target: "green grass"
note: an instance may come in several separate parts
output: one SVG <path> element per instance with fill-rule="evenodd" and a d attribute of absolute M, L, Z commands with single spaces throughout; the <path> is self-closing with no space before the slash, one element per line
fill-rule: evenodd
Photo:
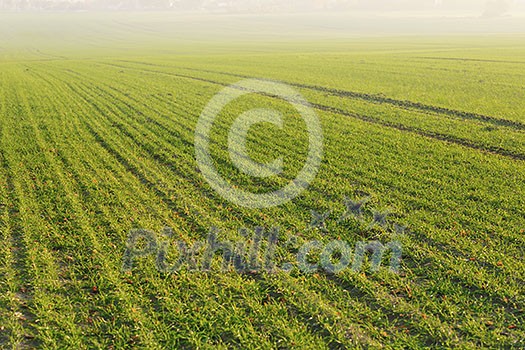
<path fill-rule="evenodd" d="M 18 40 L 4 41 L 0 63 L 0 334 L 1 348 L 391 348 L 519 348 L 525 345 L 524 303 L 525 155 L 524 45 L 522 36 L 450 37 L 339 38 L 330 42 L 300 39 L 290 43 L 259 39 L 244 45 L 242 34 L 230 43 L 202 39 L 206 29 L 185 38 L 173 38 L 172 29 L 191 27 L 191 19 L 172 26 L 168 20 L 150 22 L 128 34 L 125 23 L 100 15 L 95 22 L 63 20 L 57 14 L 52 25 L 38 32 L 36 23 Z M 256 210 L 234 206 L 213 191 L 197 169 L 193 143 L 195 126 L 202 110 L 218 91 L 244 77 L 271 78 L 291 84 L 312 104 L 321 121 L 325 138 L 324 158 L 317 178 L 306 193 L 281 207 Z M 391 239 L 388 232 L 351 220 L 339 225 L 335 219 L 344 212 L 343 198 L 360 199 L 365 192 L 371 196 L 366 210 L 390 210 L 400 224 L 407 225 L 401 275 L 391 274 L 386 268 L 377 273 L 346 271 L 339 275 L 290 273 L 260 274 L 221 273 L 217 258 L 210 273 L 183 270 L 171 275 L 158 273 L 153 256 L 137 260 L 132 273 L 121 272 L 127 234 L 135 227 L 160 232 L 166 226 L 174 228 L 174 239 L 190 242 L 204 239 L 211 226 L 221 228 L 220 239 L 241 240 L 239 228 L 281 227 L 278 255 L 282 261 L 294 261 L 294 250 L 283 244 L 294 235 L 300 241 L 341 239 L 350 242 Z M 302 166 L 307 146 L 303 124 L 282 100 L 251 93 L 227 108 L 214 127 L 212 153 L 222 175 L 241 188 L 264 192 L 288 182 Z M 252 130 L 248 144 L 253 158 L 266 161 L 282 155 L 287 163 L 282 177 L 254 181 L 233 167 L 227 151 L 227 131 L 236 116 L 253 107 L 273 107 L 285 113 L 284 130 L 260 125 Z M 310 211 L 332 211 L 327 234 L 309 229 Z M 61 44 L 53 38 L 64 23 L 75 28 L 65 38 L 83 37 L 87 41 Z M 24 27 L 14 14 L 6 20 Z"/>

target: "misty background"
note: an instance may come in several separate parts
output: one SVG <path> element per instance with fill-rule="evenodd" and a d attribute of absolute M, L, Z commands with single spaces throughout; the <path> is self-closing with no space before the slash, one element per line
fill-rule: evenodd
<path fill-rule="evenodd" d="M 429 46 L 430 42 L 443 47 L 475 48 L 497 44 L 501 53 L 505 47 L 514 47 L 525 40 L 525 0 L 290 0 L 286 1 L 268 0 L 0 0 L 0 59 L 17 59 L 23 57 L 46 59 L 73 57 L 148 54 L 164 55 L 244 52 L 249 53 L 311 51 L 359 49 L 359 40 L 376 40 L 378 49 L 385 50 L 397 47 L 402 37 L 409 37 L 415 48 Z"/>
<path fill-rule="evenodd" d="M 286 1 L 272 0 L 0 0 L 0 11 L 18 12 L 23 11 L 135 11 L 155 10 L 184 11 L 197 11 L 211 13 L 286 13 L 316 11 L 351 11 L 396 12 L 400 11 L 430 15 L 434 14 L 439 15 L 449 14 L 488 17 L 496 17 L 510 15 L 517 13 L 525 13 L 525 0 L 290 0 Z"/>

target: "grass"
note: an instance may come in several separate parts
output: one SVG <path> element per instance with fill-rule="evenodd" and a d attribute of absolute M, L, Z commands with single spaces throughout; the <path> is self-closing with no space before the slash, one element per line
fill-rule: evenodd
<path fill-rule="evenodd" d="M 242 46 L 242 35 L 231 43 L 200 41 L 199 33 L 181 40 L 183 49 L 171 45 L 169 20 L 147 22 L 136 42 L 121 22 L 102 17 L 96 24 L 85 22 L 65 37 L 84 35 L 87 45 L 71 43 L 62 47 L 51 39 L 63 22 L 59 20 L 43 30 L 37 48 L 25 49 L 39 40 L 6 41 L 0 65 L 0 347 L 11 348 L 383 348 L 519 348 L 525 346 L 524 311 L 525 265 L 523 259 L 525 156 L 523 77 L 525 49 L 519 36 L 339 39 L 328 42 L 297 40 L 293 43 L 260 41 Z M 310 102 L 321 120 L 325 137 L 325 155 L 317 178 L 302 196 L 280 207 L 256 210 L 234 206 L 213 191 L 198 170 L 194 154 L 194 132 L 201 110 L 220 89 L 245 77 L 278 79 L 295 87 Z M 407 226 L 401 274 L 346 271 L 338 275 L 299 273 L 256 274 L 220 273 L 217 258 L 210 273 L 181 270 L 174 274 L 159 274 L 153 257 L 138 259 L 132 273 L 122 273 L 122 259 L 129 230 L 142 227 L 160 233 L 164 226 L 172 227 L 175 239 L 191 243 L 205 238 L 211 226 L 221 228 L 220 239 L 241 240 L 240 228 L 281 227 L 277 254 L 282 261 L 293 261 L 296 248 L 283 245 L 294 235 L 299 241 L 343 239 L 353 246 L 360 241 L 392 239 L 387 231 L 351 220 L 338 224 L 345 196 L 357 200 L 368 195 L 367 218 L 376 210 L 390 210 L 398 223 Z M 213 130 L 213 155 L 222 174 L 239 187 L 265 192 L 289 181 L 302 166 L 307 146 L 303 124 L 282 100 L 251 93 L 225 109 Z M 267 161 L 283 155 L 287 163 L 282 177 L 255 181 L 233 167 L 227 151 L 228 128 L 238 114 L 255 107 L 272 107 L 285 113 L 284 130 L 261 125 L 251 130 L 248 144 L 253 158 Z M 327 222 L 328 234 L 309 229 L 310 211 L 333 211 Z M 22 26 L 14 14 L 7 20 Z"/>

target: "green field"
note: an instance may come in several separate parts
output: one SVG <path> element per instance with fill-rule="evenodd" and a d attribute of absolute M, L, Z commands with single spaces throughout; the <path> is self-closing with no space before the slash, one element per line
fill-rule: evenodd
<path fill-rule="evenodd" d="M 0 349 L 169 348 L 525 348 L 525 36 L 519 34 L 403 36 L 353 36 L 342 33 L 290 31 L 287 38 L 276 37 L 286 26 L 276 18 L 258 24 L 247 34 L 234 29 L 249 20 L 234 16 L 226 23 L 198 17 L 137 19 L 131 15 L 119 16 L 78 14 L 73 17 L 3 14 L 0 26 L 6 35 L 0 42 Z M 309 101 L 322 123 L 325 153 L 317 177 L 301 196 L 281 206 L 265 209 L 249 209 L 232 204 L 215 192 L 203 177 L 195 159 L 194 134 L 199 116 L 212 97 L 225 87 L 246 78 L 263 78 L 286 82 Z M 363 216 L 368 220 L 378 211 L 388 211 L 390 220 L 406 227 L 400 274 L 382 268 L 377 272 L 344 270 L 341 274 L 292 272 L 254 273 L 221 272 L 219 255 L 208 273 L 184 268 L 174 273 L 159 273 L 154 256 L 136 259 L 131 273 L 121 269 L 129 230 L 141 228 L 161 233 L 165 227 L 173 228 L 173 238 L 158 237 L 165 242 L 204 240 L 211 227 L 218 227 L 220 240 L 242 241 L 241 228 L 280 227 L 276 256 L 283 262 L 292 262 L 302 242 L 342 239 L 352 247 L 359 241 L 391 241 L 391 230 L 352 219 L 338 220 L 345 211 L 344 198 L 357 201 L 368 197 Z M 219 172 L 235 186 L 259 193 L 277 189 L 293 179 L 303 165 L 309 145 L 304 123 L 287 103 L 271 95 L 249 93 L 222 111 L 213 130 L 211 152 Z M 285 118 L 283 129 L 263 124 L 251 128 L 247 144 L 251 157 L 265 163 L 281 156 L 285 159 L 284 173 L 277 177 L 254 180 L 234 167 L 228 153 L 228 129 L 239 114 L 256 107 L 280 109 Z M 331 213 L 324 230 L 310 228 L 311 211 Z M 269 36 L 258 35 L 257 27 L 269 26 Z"/>

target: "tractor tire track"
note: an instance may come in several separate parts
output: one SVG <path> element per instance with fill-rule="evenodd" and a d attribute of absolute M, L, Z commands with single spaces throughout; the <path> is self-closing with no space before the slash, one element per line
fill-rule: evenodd
<path fill-rule="evenodd" d="M 285 83 L 291 86 L 324 93 L 339 97 L 355 99 L 377 104 L 385 104 L 404 109 L 425 112 L 431 112 L 440 115 L 445 115 L 457 118 L 475 120 L 491 124 L 497 126 L 502 126 L 512 128 L 516 130 L 525 130 L 525 123 L 492 116 L 452 109 L 406 100 L 401 100 L 382 96 L 374 94 L 363 93 L 320 86 L 307 84 L 283 81 Z M 218 74 L 246 79 L 254 79 L 269 80 L 271 79 L 259 78 L 246 75 L 227 72 L 192 68 L 182 67 L 176 67 L 181 69 L 205 73 Z M 146 65 L 144 62 L 139 62 L 120 60 L 120 62 L 135 63 Z M 152 66 L 170 68 L 169 66 L 146 64 Z M 121 68 L 129 68 L 134 69 L 133 67 L 125 66 Z M 163 73 L 165 72 L 153 71 Z"/>
<path fill-rule="evenodd" d="M 453 251 L 456 257 L 468 260 L 469 255 L 461 252 L 450 245 L 435 241 L 425 235 L 413 232 L 413 234 L 417 240 L 423 241 L 427 244 L 440 251 Z M 118 129 L 125 134 L 128 138 L 133 139 L 135 143 L 145 150 L 155 161 L 163 165 L 167 164 L 169 166 L 172 162 L 164 156 L 155 153 L 155 151 L 150 147 L 139 141 L 131 135 L 121 125 L 117 125 Z M 477 261 L 476 264 L 487 269 L 494 274 L 502 274 L 501 268 L 491 263 L 481 261 Z M 179 139 L 182 139 L 185 146 L 192 147 L 191 142 L 183 139 L 183 135 L 177 132 L 173 135 Z M 160 127 L 164 131 L 168 133 L 173 134 L 174 130 L 166 127 L 156 121 L 151 121 Z M 178 171 L 177 176 L 184 178 L 191 183 L 193 178 L 186 176 L 184 172 Z M 324 196 L 323 190 L 311 185 L 310 190 Z M 127 105 L 125 106 L 136 113 L 141 113 L 136 107 L 121 101 Z M 118 96 L 113 95 L 111 96 L 117 100 L 119 100 Z M 155 111 L 154 108 L 147 106 L 150 110 Z M 140 106 L 145 105 L 136 101 Z M 521 243 L 513 241 L 514 244 L 519 244 Z M 347 113 L 340 110 L 340 113 Z M 520 278 L 516 281 L 522 281 Z M 87 77 L 83 77 L 84 80 Z"/>
<path fill-rule="evenodd" d="M 428 245 L 435 251 L 451 252 L 455 257 L 468 260 L 468 255 L 453 247 L 452 245 L 436 241 L 426 235 L 415 232 L 411 232 L 411 236 L 418 241 L 424 242 Z M 146 151 L 157 163 L 164 164 L 168 164 L 171 162 L 163 156 L 155 153 L 155 151 L 150 147 L 139 141 L 125 129 L 120 124 L 118 129 L 140 147 Z M 474 285 L 468 282 L 456 280 L 468 290 L 473 290 L 473 288 L 492 300 L 495 305 L 501 304 L 500 303 L 498 298 L 499 296 L 489 291 L 483 291 L 479 289 Z M 474 263 L 480 267 L 478 268 L 485 268 L 490 273 L 494 275 L 500 275 L 503 273 L 501 269 L 494 264 L 483 261 L 477 261 Z M 180 171 L 177 175 L 185 178 L 189 181 L 192 181 L 189 177 Z M 515 281 L 521 283 L 522 279 L 517 279 L 505 273 L 505 275 Z M 126 107 L 136 112 L 139 112 L 134 106 L 127 104 Z M 154 188 L 159 191 L 153 183 L 149 183 L 148 188 Z M 311 187 L 311 190 L 320 193 L 320 189 Z M 118 154 L 119 159 L 123 159 L 126 161 L 122 156 Z M 131 167 L 129 163 L 125 167 Z M 115 95 L 111 97 L 118 99 Z M 99 141 L 102 139 L 98 136 Z"/>
<path fill-rule="evenodd" d="M 435 60 L 457 61 L 470 62 L 481 62 L 492 63 L 513 64 L 525 64 L 525 61 L 517 61 L 501 60 L 481 59 L 465 58 L 443 57 L 430 57 L 426 56 L 426 57 L 415 56 L 414 59 Z"/>
<path fill-rule="evenodd" d="M 298 311 L 298 313 L 295 309 L 292 313 L 292 314 L 297 315 L 294 317 L 299 317 L 305 320 L 305 322 L 312 322 L 312 315 L 308 314 L 303 314 L 301 310 Z M 466 286 L 464 281 L 461 279 L 455 279 L 456 283 L 458 283 L 462 285 L 465 285 L 465 290 L 473 291 L 472 290 L 473 285 L 467 282 Z M 318 328 L 320 324 L 312 323 L 314 324 L 310 324 L 310 327 L 317 332 L 319 331 L 324 334 L 322 328 Z M 491 300 L 494 300 L 496 305 L 500 305 L 500 303 L 498 303 L 496 298 L 491 298 Z M 127 137 L 133 137 L 130 133 L 125 130 L 123 130 L 127 133 Z M 129 105 L 126 107 L 135 109 L 136 107 Z M 295 306 L 291 305 L 293 306 L 289 310 L 293 310 Z M 483 293 L 483 291 L 479 290 L 477 291 Z M 156 159 L 157 162 L 162 160 Z M 99 97 L 103 95 L 98 95 Z M 103 93 L 103 91 L 99 92 Z M 150 151 L 147 152 L 150 153 Z M 438 318 L 441 319 L 441 317 Z M 303 315 L 304 317 L 301 316 Z"/>
<path fill-rule="evenodd" d="M 335 107 L 314 103 L 309 104 L 318 110 L 344 116 L 363 121 L 368 123 L 375 124 L 405 132 L 416 134 L 423 137 L 433 139 L 452 144 L 458 145 L 485 153 L 497 155 L 521 161 L 525 160 L 525 154 L 516 152 L 500 147 L 481 144 L 478 142 L 445 134 L 429 131 L 420 128 L 409 126 L 399 123 L 395 123 L 382 120 L 361 114 L 353 113 Z M 150 70 L 145 70 L 137 69 L 135 70 L 150 72 L 156 74 L 161 74 L 198 81 L 223 86 L 228 86 L 229 84 L 208 79 L 173 73 L 169 73 Z M 116 66 L 122 68 L 131 68 L 116 65 L 106 64 L 112 66 Z M 280 98 L 266 94 L 259 94 L 275 98 Z M 522 126 L 525 130 L 525 124 L 518 123 Z"/>

